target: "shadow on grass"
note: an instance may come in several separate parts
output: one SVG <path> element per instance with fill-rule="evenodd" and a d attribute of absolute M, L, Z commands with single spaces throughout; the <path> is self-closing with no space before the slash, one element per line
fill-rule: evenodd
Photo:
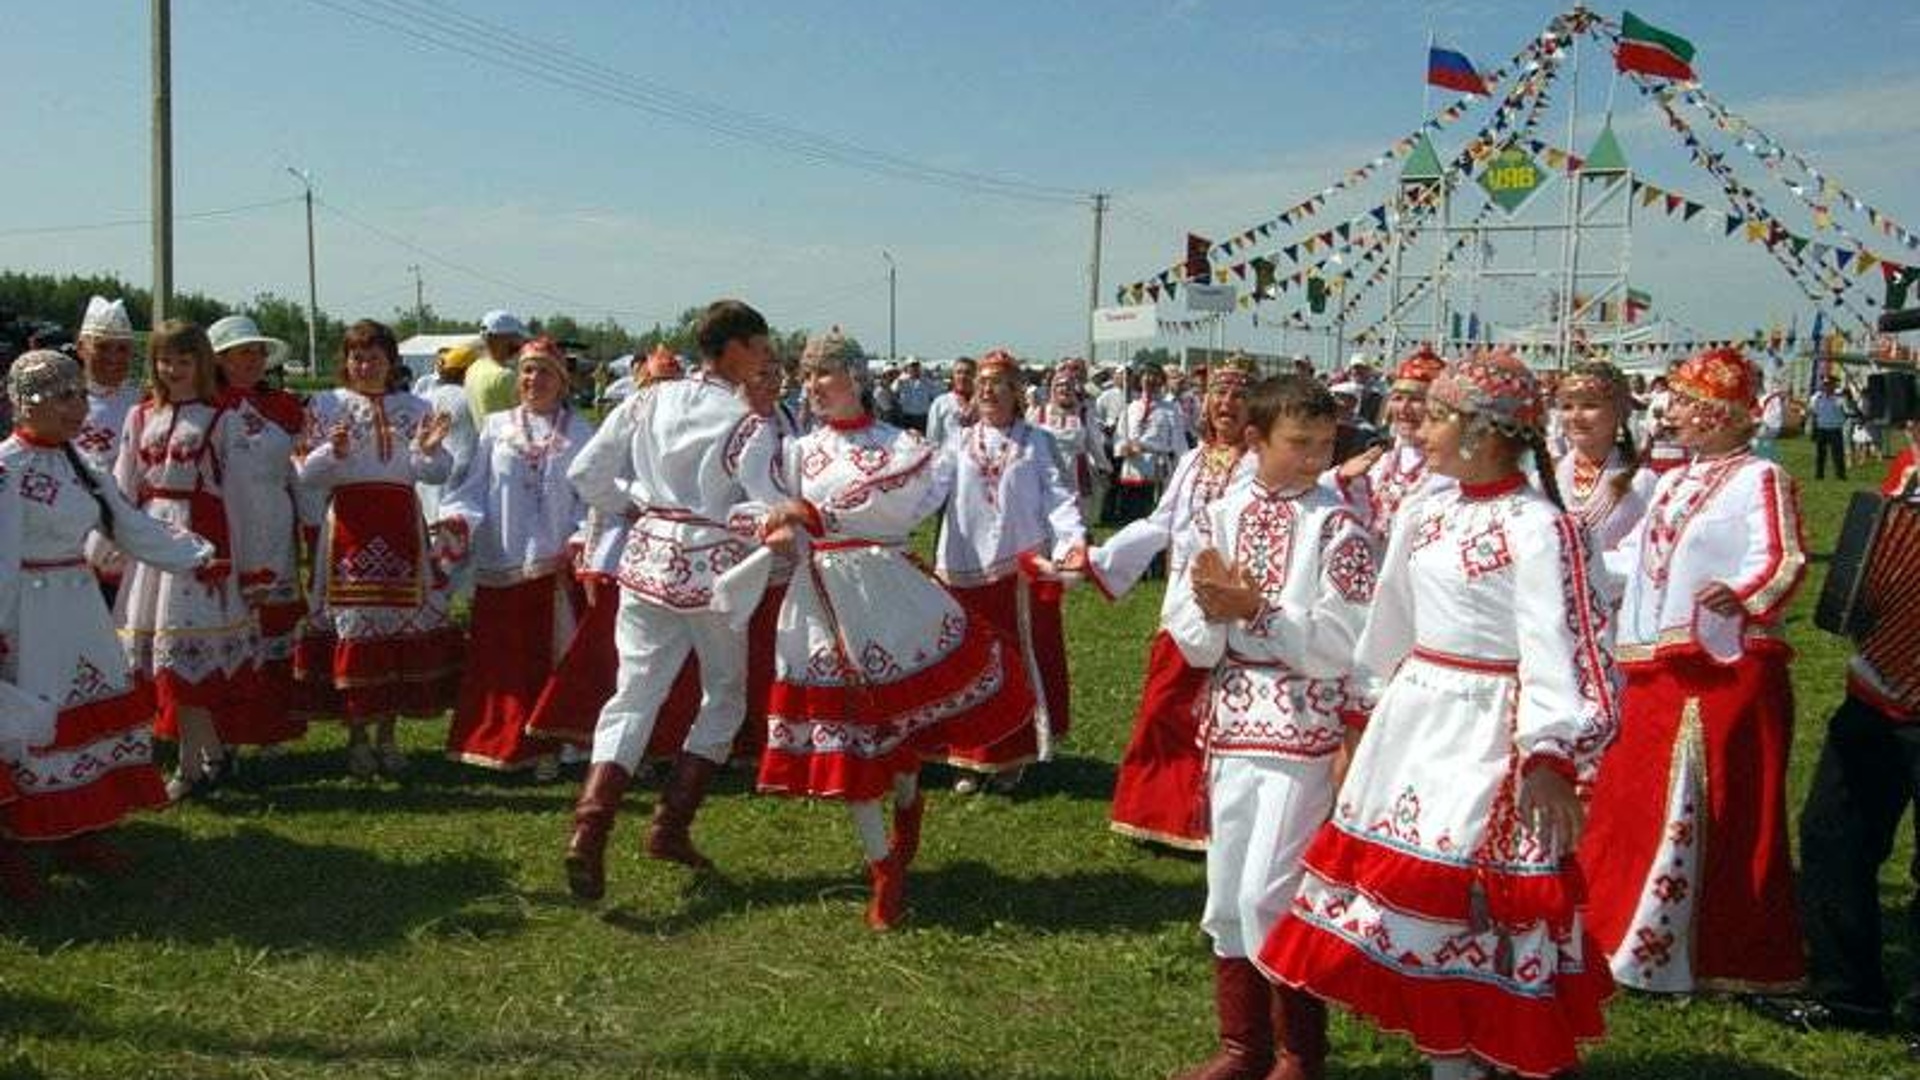
<path fill-rule="evenodd" d="M 1105 870 L 1025 877 L 1008 876 L 981 862 L 963 861 L 911 870 L 908 883 L 908 928 L 939 928 L 959 933 L 981 933 L 1009 927 L 1045 932 L 1158 930 L 1170 924 L 1187 924 L 1197 918 L 1202 896 L 1192 885 L 1154 881 L 1128 872 Z M 647 937 L 673 934 L 754 908 L 811 905 L 831 896 L 846 900 L 848 920 L 857 920 L 869 894 L 865 874 L 852 870 L 842 874 L 744 878 L 716 875 L 689 879 L 684 907 L 668 914 L 652 916 L 615 906 L 601 916 L 609 926 Z"/>
<path fill-rule="evenodd" d="M 485 937 L 517 933 L 525 919 L 506 865 L 468 853 L 413 861 L 387 860 L 354 847 L 298 842 L 260 828 L 243 828 L 229 836 L 201 839 L 149 824 L 131 824 L 115 834 L 134 859 L 134 867 L 123 877 L 98 880 L 55 877 L 47 900 L 33 909 L 12 911 L 4 922 L 10 932 L 33 948 L 46 953 L 77 942 L 159 938 L 198 945 L 232 941 L 255 947 L 343 954 L 373 953 L 421 935 Z"/>
<path fill-rule="evenodd" d="M 1618 1062 L 1594 1061 L 1584 1063 L 1579 1074 L 1582 1080 L 1726 1080 L 1790 1080 L 1801 1075 L 1732 1054 L 1694 1051 L 1690 1052 L 1659 1052 L 1633 1055 L 1632 1059 Z"/>
<path fill-rule="evenodd" d="M 1059 757 L 1052 761 L 1028 766 L 1018 786 L 1009 793 L 981 794 L 981 798 L 1008 800 L 1019 802 L 1049 798 L 1058 795 L 1105 802 L 1111 799 L 1116 775 L 1116 765 L 1098 758 L 1075 754 Z M 923 783 L 933 788 L 950 788 L 956 779 L 966 774 L 949 766 L 929 765 L 923 774 Z"/>

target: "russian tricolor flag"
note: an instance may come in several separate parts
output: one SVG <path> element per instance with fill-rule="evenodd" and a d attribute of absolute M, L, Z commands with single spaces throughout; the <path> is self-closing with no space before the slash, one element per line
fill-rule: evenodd
<path fill-rule="evenodd" d="M 1436 46 L 1430 46 L 1427 79 L 1428 84 L 1464 93 L 1489 95 L 1490 91 L 1483 78 L 1465 55 L 1457 51 Z"/>

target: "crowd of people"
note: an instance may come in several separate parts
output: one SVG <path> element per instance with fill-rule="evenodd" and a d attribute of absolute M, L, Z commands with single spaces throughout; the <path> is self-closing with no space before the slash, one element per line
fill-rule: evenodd
<path fill-rule="evenodd" d="M 1662 378 L 1659 422 L 1647 427 L 1630 379 L 1600 359 L 1545 377 L 1500 349 L 1448 357 L 1421 347 L 1381 374 L 1362 364 L 1331 380 L 1300 369 L 1265 376 L 1238 355 L 1200 372 L 1101 369 L 1067 358 L 1036 379 L 1005 349 L 953 364 L 944 393 L 914 368 L 882 380 L 838 330 L 814 335 L 789 368 L 758 311 L 718 300 L 698 320 L 694 364 L 661 349 L 636 366 L 633 391 L 596 424 L 571 406 L 566 355 L 502 311 L 410 388 L 390 329 L 365 320 L 347 330 L 337 387 L 302 400 L 263 381 L 287 349 L 242 317 L 153 328 L 144 387 L 129 381 L 135 334 L 122 304 L 95 299 L 71 355 L 42 349 L 17 358 L 6 379 L 17 425 L 0 452 L 0 893 L 20 904 L 41 894 L 40 854 L 83 872 L 119 873 L 128 859 L 103 834 L 130 814 L 201 796 L 235 766 L 235 747 L 287 745 L 319 719 L 347 724 L 346 770 L 359 779 L 405 771 L 396 721 L 450 715 L 445 752 L 459 762 L 556 778 L 565 759 L 587 764 L 562 859 L 570 892 L 585 902 L 605 895 L 610 833 L 643 760 L 671 763 L 644 842 L 650 858 L 708 869 L 692 830 L 715 772 L 731 759 L 752 762 L 760 792 L 843 803 L 869 874 L 868 926 L 898 926 L 926 818 L 923 765 L 951 766 L 959 792 L 1007 791 L 1071 737 L 1073 710 L 1062 594 L 1082 582 L 1116 603 L 1148 576 L 1165 577 L 1159 627 L 1112 799 L 1112 828 L 1144 842 L 1204 852 L 1220 1048 L 1189 1080 L 1325 1076 L 1329 1001 L 1412 1038 L 1439 1078 L 1573 1070 L 1612 990 L 1792 994 L 1807 985 L 1806 921 L 1815 996 L 1781 1006 L 1798 1022 L 1886 1025 L 1894 1012 L 1879 965 L 1874 875 L 1920 782 L 1911 713 L 1869 662 L 1856 657 L 1804 825 L 1806 859 L 1837 863 L 1799 897 L 1787 839 L 1786 776 L 1794 715 L 1782 616 L 1807 566 L 1796 482 L 1752 445 L 1767 416 L 1756 366 L 1732 348 L 1694 354 Z M 1920 473 L 1908 448 L 1885 490 L 1912 499 Z M 936 526 L 931 567 L 909 551 L 917 528 Z M 176 746 L 170 778 L 154 764 L 154 732 Z"/>

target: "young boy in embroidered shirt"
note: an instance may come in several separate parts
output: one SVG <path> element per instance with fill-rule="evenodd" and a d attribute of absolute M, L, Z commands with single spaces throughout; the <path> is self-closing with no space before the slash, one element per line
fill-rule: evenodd
<path fill-rule="evenodd" d="M 1329 392 L 1307 376 L 1285 375 L 1258 382 L 1249 393 L 1249 437 L 1258 457 L 1254 480 L 1222 497 L 1206 513 L 1206 540 L 1169 621 L 1169 631 L 1191 665 L 1213 669 L 1200 733 L 1208 758 L 1206 778 L 1211 834 L 1207 860 L 1208 892 L 1202 925 L 1213 940 L 1221 1049 L 1213 1058 L 1185 1075 L 1184 1080 L 1316 1080 L 1324 1075 L 1327 1044 L 1325 1004 L 1299 991 L 1271 986 L 1250 959 L 1289 906 L 1300 880 L 1302 851 L 1330 812 L 1348 750 L 1344 683 L 1374 584 L 1375 563 L 1368 532 L 1338 491 L 1317 482 L 1332 457 L 1338 408 Z"/>

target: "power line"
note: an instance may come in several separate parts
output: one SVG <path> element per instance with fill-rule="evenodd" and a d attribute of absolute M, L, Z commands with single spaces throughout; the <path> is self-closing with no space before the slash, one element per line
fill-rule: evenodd
<path fill-rule="evenodd" d="M 554 44 L 539 41 L 503 25 L 474 17 L 442 4 L 399 0 L 310 0 L 319 5 L 433 47 L 455 51 L 497 68 L 507 68 L 537 80 L 733 139 L 822 164 L 833 164 L 899 179 L 970 193 L 1057 205 L 1083 203 L 1089 198 L 1076 190 L 929 164 L 811 132 L 699 98 L 606 66 Z M 538 51 L 570 62 L 552 65 L 530 57 Z M 503 52 L 499 42 L 514 41 L 519 48 Z"/>
<path fill-rule="evenodd" d="M 45 235 L 106 230 L 128 227 L 146 227 L 153 221 L 150 215 L 88 223 L 15 228 L 0 230 L 0 236 Z M 197 212 L 174 214 L 174 220 L 204 220 L 287 205 L 301 201 L 300 197 L 289 197 Z"/>

